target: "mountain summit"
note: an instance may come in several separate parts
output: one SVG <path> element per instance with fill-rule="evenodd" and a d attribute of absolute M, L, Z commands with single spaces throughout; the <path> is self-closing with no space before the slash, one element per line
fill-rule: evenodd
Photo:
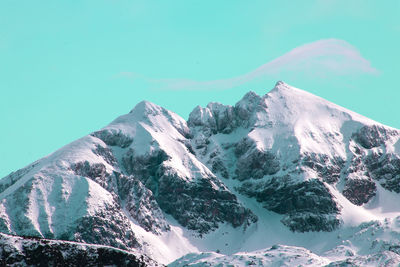
<path fill-rule="evenodd" d="M 396 204 L 400 199 L 400 131 L 383 125 L 309 93 L 279 81 L 271 91 L 262 97 L 251 91 L 233 106 L 213 102 L 204 107 L 197 106 L 191 113 L 187 122 L 176 114 L 150 102 L 140 102 L 128 114 L 120 116 L 108 125 L 5 177 L 0 180 L 0 231 L 5 234 L 2 242 L 12 247 L 10 235 L 53 239 L 71 249 L 77 246 L 75 242 L 102 245 L 118 248 L 118 253 L 132 253 L 145 255 L 162 264 L 177 266 L 212 263 L 224 266 L 230 262 L 266 266 L 281 262 L 317 266 L 350 263 L 355 265 L 400 263 L 399 237 L 400 207 Z M 30 238 L 27 242 L 40 242 Z M 147 260 L 148 264 L 157 264 L 151 260 Z"/>

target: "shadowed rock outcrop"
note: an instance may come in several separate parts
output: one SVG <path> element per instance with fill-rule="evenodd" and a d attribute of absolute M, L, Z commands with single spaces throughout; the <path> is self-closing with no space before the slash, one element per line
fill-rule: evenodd
<path fill-rule="evenodd" d="M 186 177 L 181 177 L 170 167 L 162 164 L 169 159 L 165 152 L 161 150 L 154 151 L 150 154 L 138 156 L 132 149 L 126 155 L 123 160 L 125 168 L 128 172 L 137 177 L 152 191 L 161 209 L 165 212 L 172 215 L 178 222 L 189 229 L 198 231 L 201 234 L 207 233 L 217 228 L 219 223 L 227 222 L 236 227 L 243 225 L 246 226 L 257 220 L 256 216 L 248 209 L 243 207 L 237 200 L 236 196 L 229 191 L 219 180 L 214 177 L 201 177 L 189 182 Z"/>
<path fill-rule="evenodd" d="M 367 203 L 372 197 L 376 195 L 376 186 L 374 181 L 363 179 L 350 179 L 346 181 L 345 188 L 342 193 L 349 200 L 354 204 L 357 205 L 361 205 Z"/>
<path fill-rule="evenodd" d="M 242 193 L 250 197 L 254 197 L 259 202 L 267 209 L 286 216 L 282 221 L 285 225 L 289 226 L 292 231 L 304 232 L 313 231 L 331 231 L 335 229 L 339 226 L 340 222 L 337 218 L 340 210 L 331 194 L 321 181 L 315 179 L 298 183 L 294 182 L 289 176 L 284 177 L 275 177 L 263 182 L 245 182 L 237 189 Z"/>

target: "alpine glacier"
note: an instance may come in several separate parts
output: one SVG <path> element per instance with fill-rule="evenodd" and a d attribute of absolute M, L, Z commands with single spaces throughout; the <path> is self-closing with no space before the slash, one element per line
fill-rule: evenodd
<path fill-rule="evenodd" d="M 243 266 L 247 265 L 266 266 L 294 265 L 313 266 L 374 266 L 378 265 L 395 266 L 400 263 L 400 153 L 400 130 L 383 125 L 309 93 L 279 81 L 272 90 L 262 97 L 250 91 L 234 106 L 210 103 L 205 107 L 196 107 L 186 121 L 176 114 L 152 103 L 144 101 L 138 104 L 127 114 L 119 117 L 108 125 L 5 177 L 0 180 L 0 231 L 2 235 L 0 253 L 6 262 L 11 248 L 25 255 L 19 243 L 24 242 L 39 244 L 45 241 L 78 250 L 91 244 L 113 247 L 128 258 L 132 255 L 144 255 L 146 265 L 167 264 L 174 266 Z"/>

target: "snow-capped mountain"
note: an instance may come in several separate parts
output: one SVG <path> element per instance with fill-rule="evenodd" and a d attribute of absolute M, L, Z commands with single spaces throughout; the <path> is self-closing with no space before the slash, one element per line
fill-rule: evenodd
<path fill-rule="evenodd" d="M 54 239 L 110 246 L 146 255 L 160 263 L 174 266 L 228 263 L 270 265 L 280 262 L 289 265 L 292 260 L 299 258 L 298 264 L 317 266 L 345 262 L 366 265 L 399 263 L 400 253 L 400 194 L 400 131 L 376 122 L 280 81 L 270 92 L 262 97 L 250 91 L 234 106 L 211 103 L 204 107 L 195 107 L 187 122 L 176 114 L 144 100 L 129 113 L 118 118 L 102 129 L 80 139 L 0 180 L 0 231 L 6 234 Z"/>

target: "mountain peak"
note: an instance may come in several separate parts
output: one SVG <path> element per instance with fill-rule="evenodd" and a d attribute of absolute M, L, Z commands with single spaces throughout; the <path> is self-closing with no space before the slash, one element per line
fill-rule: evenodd
<path fill-rule="evenodd" d="M 161 112 L 162 112 L 163 108 L 153 103 L 146 100 L 144 100 L 140 102 L 128 113 L 145 114 L 155 114 Z"/>
<path fill-rule="evenodd" d="M 296 88 L 282 81 L 277 81 L 274 87 L 271 91 L 287 92 L 292 91 L 298 91 L 307 93 L 307 92 Z"/>
<path fill-rule="evenodd" d="M 247 92 L 239 102 L 252 102 L 261 100 L 261 98 L 258 94 L 253 91 L 248 91 L 250 92 Z"/>
<path fill-rule="evenodd" d="M 236 103 L 235 107 L 241 120 L 248 120 L 251 116 L 252 113 L 259 107 L 262 102 L 262 97 L 252 91 L 247 92 L 240 101 Z"/>
<path fill-rule="evenodd" d="M 270 92 L 270 93 L 275 92 L 280 92 L 278 93 L 287 96 L 292 96 L 302 93 L 312 96 L 315 96 L 313 95 L 300 89 L 298 89 L 282 81 L 277 81 L 274 87 Z M 267 96 L 269 94 L 268 92 Z"/>
<path fill-rule="evenodd" d="M 316 118 L 319 118 L 325 121 L 326 118 L 333 117 L 340 118 L 344 121 L 351 120 L 358 121 L 368 125 L 373 124 L 380 124 L 359 114 L 329 101 L 321 97 L 290 85 L 282 81 L 278 81 L 273 89 L 264 96 L 267 106 L 274 106 L 273 111 L 280 113 L 285 110 L 283 117 L 290 117 L 291 123 L 301 118 L 307 118 L 312 119 L 315 123 Z"/>
<path fill-rule="evenodd" d="M 288 85 L 286 83 L 280 80 L 276 82 L 275 87 L 281 86 L 284 85 Z"/>

